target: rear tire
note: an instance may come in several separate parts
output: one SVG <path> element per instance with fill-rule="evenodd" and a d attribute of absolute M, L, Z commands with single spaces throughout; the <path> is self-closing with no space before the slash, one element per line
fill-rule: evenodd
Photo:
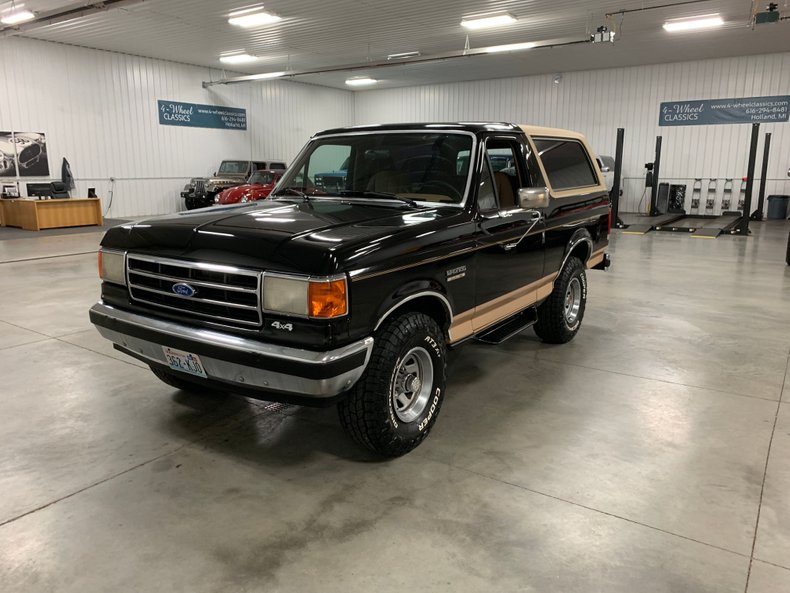
<path fill-rule="evenodd" d="M 587 297 L 587 282 L 584 265 L 580 259 L 572 256 L 568 260 L 555 281 L 553 290 L 549 297 L 538 308 L 538 319 L 534 327 L 535 332 L 544 342 L 556 344 L 566 343 L 573 339 L 580 329 L 585 310 Z"/>
<path fill-rule="evenodd" d="M 341 424 L 348 435 L 360 445 L 383 456 L 394 457 L 404 455 L 418 446 L 428 435 L 438 416 L 444 396 L 446 377 L 446 343 L 442 332 L 435 320 L 422 313 L 408 312 L 387 321 L 377 334 L 371 357 L 365 372 L 338 407 Z"/>

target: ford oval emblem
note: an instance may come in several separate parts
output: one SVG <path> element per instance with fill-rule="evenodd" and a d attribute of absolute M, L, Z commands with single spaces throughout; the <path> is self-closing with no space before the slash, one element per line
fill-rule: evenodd
<path fill-rule="evenodd" d="M 172 286 L 172 291 L 176 294 L 187 297 L 191 297 L 196 294 L 197 290 L 190 285 L 185 283 L 177 283 Z"/>

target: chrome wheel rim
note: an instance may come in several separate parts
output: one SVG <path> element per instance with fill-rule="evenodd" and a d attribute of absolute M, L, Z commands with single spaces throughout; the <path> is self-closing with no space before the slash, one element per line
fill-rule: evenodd
<path fill-rule="evenodd" d="M 402 359 L 395 373 L 391 396 L 393 409 L 398 419 L 405 423 L 412 422 L 421 416 L 428 404 L 433 383 L 433 364 L 429 353 L 421 347 L 414 347 Z"/>
<path fill-rule="evenodd" d="M 576 277 L 571 280 L 566 291 L 564 302 L 564 314 L 566 322 L 570 327 L 577 321 L 581 304 L 582 294 L 581 281 Z"/>

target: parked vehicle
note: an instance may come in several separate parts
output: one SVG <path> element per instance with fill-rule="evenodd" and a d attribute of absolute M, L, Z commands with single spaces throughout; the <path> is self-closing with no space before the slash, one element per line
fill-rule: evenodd
<path fill-rule="evenodd" d="M 214 202 L 223 205 L 238 203 L 244 203 L 264 199 L 269 195 L 284 172 L 283 170 L 259 170 L 251 175 L 246 184 L 224 190 L 217 195 Z"/>
<path fill-rule="evenodd" d="M 567 343 L 580 331 L 588 295 L 586 270 L 608 268 L 609 198 L 600 171 L 584 137 L 571 131 L 506 124 L 401 124 L 329 130 L 314 136 L 266 201 L 168 216 L 111 228 L 100 243 L 101 299 L 90 311 L 91 322 L 119 350 L 148 364 L 155 375 L 167 384 L 185 390 L 214 389 L 269 400 L 311 405 L 337 404 L 342 426 L 359 444 L 385 456 L 399 456 L 415 448 L 427 437 L 445 401 L 448 350 L 472 339 L 496 345 L 530 326 L 545 343 Z M 305 190 L 309 179 L 346 161 L 344 187 Z M 507 165 L 496 171 L 492 163 Z"/>
<path fill-rule="evenodd" d="M 315 173 L 314 178 L 315 187 L 319 190 L 329 192 L 333 192 L 345 188 L 347 176 L 348 163 L 348 159 L 344 159 L 344 161 L 334 170 Z"/>
<path fill-rule="evenodd" d="M 184 187 L 180 195 L 185 201 L 185 206 L 187 210 L 189 210 L 205 206 L 205 190 L 206 178 L 192 178 Z"/>
<path fill-rule="evenodd" d="M 607 190 L 611 192 L 614 182 L 614 175 L 615 161 L 613 157 L 602 155 L 596 156 L 596 162 L 602 173 Z"/>
<path fill-rule="evenodd" d="M 223 190 L 241 185 L 257 170 L 285 170 L 287 166 L 285 162 L 279 161 L 223 160 L 219 168 L 212 177 L 203 180 L 202 184 L 198 183 L 194 188 L 188 184 L 181 193 L 187 210 L 210 206 L 215 203 L 215 197 Z M 193 178 L 199 182 L 202 178 Z M 202 190 L 198 189 L 202 185 Z"/>

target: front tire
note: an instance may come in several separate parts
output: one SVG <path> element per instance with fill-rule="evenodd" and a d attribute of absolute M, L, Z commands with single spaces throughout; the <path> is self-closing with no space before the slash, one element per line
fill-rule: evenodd
<path fill-rule="evenodd" d="M 206 388 L 201 388 L 200 384 L 181 377 L 176 373 L 150 366 L 150 368 L 154 375 L 166 384 L 180 390 L 192 393 L 201 393 L 214 392 L 214 390 Z"/>
<path fill-rule="evenodd" d="M 348 435 L 360 445 L 383 456 L 394 457 L 404 455 L 418 446 L 427 436 L 436 421 L 444 396 L 446 377 L 446 343 L 442 332 L 436 321 L 422 313 L 408 312 L 387 321 L 377 334 L 372 354 L 365 372 L 338 407 L 341 424 Z"/>
<path fill-rule="evenodd" d="M 534 327 L 535 332 L 544 342 L 556 344 L 566 343 L 573 339 L 580 329 L 585 310 L 587 297 L 587 282 L 584 265 L 581 260 L 571 256 L 555 281 L 554 288 L 549 297 L 539 306 L 537 311 L 538 319 Z"/>

